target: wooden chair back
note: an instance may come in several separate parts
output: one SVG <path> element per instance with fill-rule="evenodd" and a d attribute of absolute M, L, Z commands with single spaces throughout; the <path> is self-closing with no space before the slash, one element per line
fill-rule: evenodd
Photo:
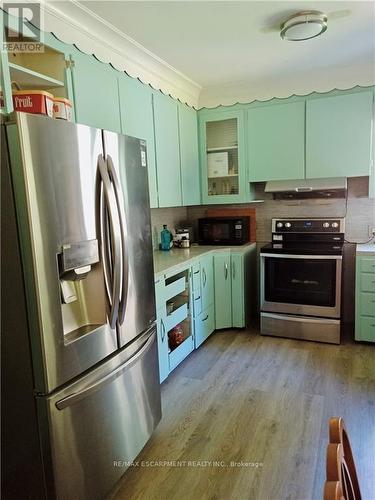
<path fill-rule="evenodd" d="M 361 495 L 355 465 L 351 448 L 346 428 L 343 419 L 339 417 L 330 418 L 329 425 L 329 443 L 327 448 L 326 473 L 327 477 L 324 488 L 324 500 L 361 500 Z"/>

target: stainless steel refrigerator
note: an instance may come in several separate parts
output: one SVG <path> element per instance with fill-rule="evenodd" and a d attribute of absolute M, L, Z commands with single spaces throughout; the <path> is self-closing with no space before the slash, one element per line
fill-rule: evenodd
<path fill-rule="evenodd" d="M 2 125 L 2 310 L 3 488 L 4 498 L 26 498 L 93 499 L 102 498 L 109 492 L 148 440 L 161 417 L 161 408 L 156 339 L 154 286 L 147 170 L 147 152 L 145 142 L 139 139 L 37 115 L 17 113 L 15 122 Z"/>

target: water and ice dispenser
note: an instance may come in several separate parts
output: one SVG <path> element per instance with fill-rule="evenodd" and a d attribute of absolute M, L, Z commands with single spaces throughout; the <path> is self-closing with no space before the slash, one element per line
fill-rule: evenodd
<path fill-rule="evenodd" d="M 98 240 L 95 239 L 76 243 L 62 245 L 62 251 L 58 256 L 58 262 L 60 278 L 61 303 L 64 333 L 64 341 L 71 341 L 96 329 L 106 323 L 106 314 L 105 293 L 103 281 L 103 273 L 99 255 Z"/>

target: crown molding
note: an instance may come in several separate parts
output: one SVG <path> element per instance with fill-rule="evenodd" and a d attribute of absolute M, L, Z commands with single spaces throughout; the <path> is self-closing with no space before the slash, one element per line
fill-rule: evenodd
<path fill-rule="evenodd" d="M 61 41 L 68 44 L 74 44 L 78 49 L 87 54 L 94 54 L 101 62 L 110 63 L 115 68 L 121 71 L 125 71 L 129 76 L 136 78 L 162 92 L 192 106 L 197 106 L 200 92 L 201 86 L 134 40 L 117 28 L 75 0 L 69 0 L 64 2 L 42 1 L 41 6 L 43 13 L 43 23 L 41 27 L 44 31 L 51 32 Z"/>

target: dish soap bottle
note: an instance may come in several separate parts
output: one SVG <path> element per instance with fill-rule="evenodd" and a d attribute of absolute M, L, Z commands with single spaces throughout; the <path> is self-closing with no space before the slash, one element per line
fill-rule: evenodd
<path fill-rule="evenodd" d="M 170 250 L 170 244 L 172 240 L 172 233 L 167 229 L 167 225 L 163 225 L 163 229 L 161 232 L 161 250 L 166 251 Z"/>

